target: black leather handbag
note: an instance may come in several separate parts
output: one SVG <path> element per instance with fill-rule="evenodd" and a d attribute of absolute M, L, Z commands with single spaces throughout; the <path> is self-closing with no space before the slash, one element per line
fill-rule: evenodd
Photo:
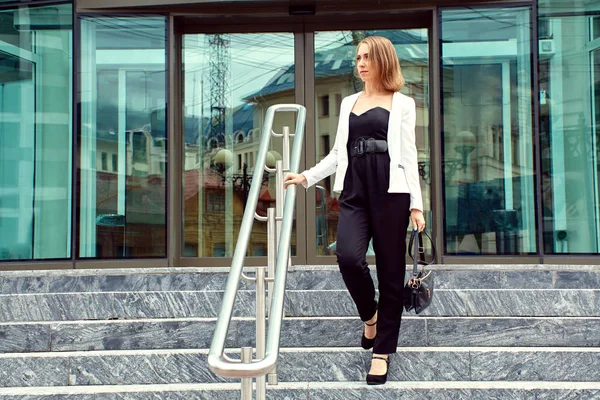
<path fill-rule="evenodd" d="M 405 286 L 404 306 L 407 311 L 414 310 L 416 314 L 420 313 L 430 305 L 433 297 L 434 287 L 434 276 L 431 270 L 427 271 L 424 267 L 419 270 L 419 265 L 424 266 L 430 265 L 434 262 L 436 255 L 436 251 L 434 242 L 429 234 L 425 230 L 421 233 L 414 229 L 412 230 L 409 245 L 409 254 L 413 262 L 413 271 L 412 276 L 407 282 Z M 423 233 L 431 242 L 433 258 L 428 263 L 425 259 L 425 250 L 423 244 Z"/>

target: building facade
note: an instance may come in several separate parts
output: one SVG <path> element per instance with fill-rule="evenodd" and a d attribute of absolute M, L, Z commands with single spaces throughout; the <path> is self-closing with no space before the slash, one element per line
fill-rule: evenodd
<path fill-rule="evenodd" d="M 341 100 L 362 88 L 354 72 L 354 47 L 367 35 L 387 36 L 396 48 L 406 82 L 402 92 L 414 98 L 417 106 L 416 135 L 426 218 L 439 246 L 438 262 L 491 264 L 504 263 L 597 264 L 600 242 L 600 2 L 588 0 L 490 1 L 344 1 L 234 1 L 88 0 L 0 2 L 0 269 L 18 269 L 194 266 L 228 266 L 233 253 L 247 195 L 256 162 L 266 108 L 277 103 L 299 103 L 308 107 L 302 167 L 310 167 L 328 154 L 335 140 Z M 334 264 L 338 201 L 331 176 L 306 192 L 298 191 L 292 250 L 295 264 Z M 248 265 L 266 265 L 266 226 L 256 220 L 248 250 Z M 264 173 L 257 212 L 262 215 L 275 203 L 275 175 Z M 274 139 L 266 162 L 271 167 L 282 157 L 282 142 Z M 275 120 L 274 131 L 295 127 L 292 115 Z"/>

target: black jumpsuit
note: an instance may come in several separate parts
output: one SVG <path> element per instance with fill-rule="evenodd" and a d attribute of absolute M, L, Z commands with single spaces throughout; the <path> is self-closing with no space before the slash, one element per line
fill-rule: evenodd
<path fill-rule="evenodd" d="M 349 135 L 347 147 L 349 163 L 340 200 L 340 212 L 337 231 L 336 254 L 339 267 L 346 285 L 357 307 L 360 317 L 364 321 L 370 320 L 378 309 L 377 331 L 373 352 L 377 354 L 390 354 L 396 352 L 403 305 L 402 299 L 405 271 L 406 234 L 410 215 L 410 195 L 406 193 L 388 193 L 389 184 L 390 158 L 388 152 L 366 153 L 353 157 L 350 150 L 353 143 L 360 137 L 387 140 L 389 111 L 381 107 L 375 107 L 359 115 L 351 113 L 349 123 Z M 366 259 L 366 253 L 371 237 L 376 257 L 376 266 L 379 285 L 379 304 L 375 299 L 375 290 Z"/>

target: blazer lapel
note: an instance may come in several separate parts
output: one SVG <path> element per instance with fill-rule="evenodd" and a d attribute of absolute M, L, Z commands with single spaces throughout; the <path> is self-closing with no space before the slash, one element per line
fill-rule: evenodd
<path fill-rule="evenodd" d="M 388 127 L 388 142 L 390 138 L 390 132 L 392 132 L 392 135 L 396 136 L 395 133 L 398 132 L 399 125 L 399 119 L 397 116 L 401 115 L 401 111 L 400 96 L 398 92 L 394 92 L 392 100 L 392 105 L 389 116 Z"/>

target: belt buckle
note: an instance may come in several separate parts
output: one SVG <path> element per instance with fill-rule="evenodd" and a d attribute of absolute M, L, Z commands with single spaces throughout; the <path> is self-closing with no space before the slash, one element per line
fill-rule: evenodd
<path fill-rule="evenodd" d="M 354 147 L 355 155 L 360 156 L 362 156 L 365 152 L 365 140 L 362 136 L 355 141 Z"/>

